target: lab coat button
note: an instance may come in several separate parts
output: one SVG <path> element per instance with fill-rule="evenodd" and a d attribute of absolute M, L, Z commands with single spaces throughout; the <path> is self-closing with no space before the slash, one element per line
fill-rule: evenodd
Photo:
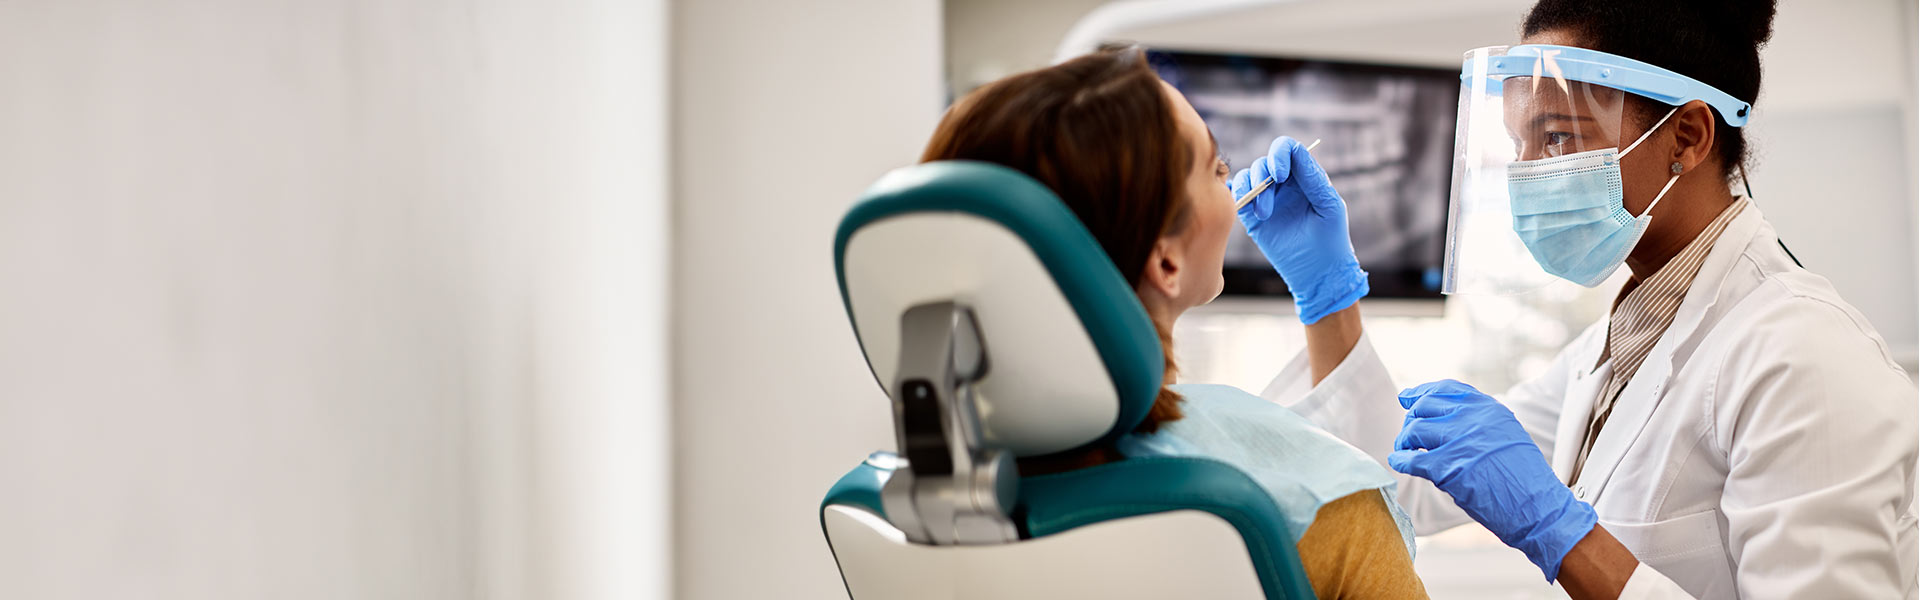
<path fill-rule="evenodd" d="M 1585 485 L 1574 487 L 1574 491 L 1576 498 L 1583 501 L 1587 499 L 1587 495 Z"/>

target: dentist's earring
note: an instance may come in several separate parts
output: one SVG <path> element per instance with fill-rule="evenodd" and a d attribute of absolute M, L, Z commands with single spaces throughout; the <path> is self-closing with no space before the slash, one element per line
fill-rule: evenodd
<path fill-rule="evenodd" d="M 1674 175 L 1679 175 L 1683 173 L 1684 168 L 1682 164 L 1676 161 L 1670 165 L 1670 172 Z"/>

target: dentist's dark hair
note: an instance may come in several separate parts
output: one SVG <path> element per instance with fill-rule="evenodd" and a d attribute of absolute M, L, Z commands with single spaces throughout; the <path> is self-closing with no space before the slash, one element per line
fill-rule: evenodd
<path fill-rule="evenodd" d="M 1089 230 L 1132 287 L 1138 289 L 1156 243 L 1164 236 L 1177 235 L 1186 227 L 1191 211 L 1182 189 L 1185 171 L 1197 152 L 1180 137 L 1174 110 L 1141 48 L 1111 47 L 1046 68 L 1021 73 L 987 84 L 958 100 L 944 115 L 921 157 L 922 161 L 961 159 L 988 162 L 1010 167 L 1036 179 L 1055 193 Z M 1161 423 L 1181 419 L 1180 396 L 1166 387 L 1177 374 L 1171 351 L 1171 322 L 1154 318 L 1166 358 L 1163 385 L 1150 412 L 1135 431 L 1152 433 Z"/>
<path fill-rule="evenodd" d="M 1578 46 L 1639 60 L 1691 77 L 1753 105 L 1758 98 L 1762 74 L 1759 50 L 1770 40 L 1776 8 L 1776 0 L 1539 0 L 1528 13 L 1521 28 L 1523 37 L 1550 31 L 1564 31 L 1581 40 Z M 1715 139 L 1724 177 L 1731 181 L 1735 168 L 1748 158 L 1748 148 L 1741 130 L 1716 118 Z M 1665 105 L 1646 98 L 1630 96 L 1639 102 L 1637 112 L 1647 124 L 1666 111 Z"/>

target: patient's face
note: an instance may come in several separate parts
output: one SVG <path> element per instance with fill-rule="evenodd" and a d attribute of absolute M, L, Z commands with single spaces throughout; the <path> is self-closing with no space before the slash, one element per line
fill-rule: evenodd
<path fill-rule="evenodd" d="M 1182 310 L 1209 302 L 1220 294 L 1223 288 L 1223 262 L 1229 233 L 1237 226 L 1233 208 L 1234 200 L 1226 183 L 1231 173 L 1219 155 L 1217 145 L 1201 117 L 1175 88 L 1162 82 L 1162 86 L 1173 106 L 1181 137 L 1195 152 L 1186 170 L 1184 189 L 1191 213 L 1185 228 L 1177 237 L 1185 263 L 1181 269 L 1182 284 L 1179 298 L 1173 298 L 1174 304 Z"/>

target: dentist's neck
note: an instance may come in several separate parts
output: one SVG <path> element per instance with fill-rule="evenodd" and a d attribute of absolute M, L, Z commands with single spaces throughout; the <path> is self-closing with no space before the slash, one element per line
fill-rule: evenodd
<path fill-rule="evenodd" d="M 1654 208 L 1648 231 L 1625 261 L 1634 285 L 1653 275 L 1696 238 L 1722 212 L 1733 202 L 1734 197 L 1714 166 L 1703 164 L 1700 172 L 1691 172 L 1680 178 Z"/>

